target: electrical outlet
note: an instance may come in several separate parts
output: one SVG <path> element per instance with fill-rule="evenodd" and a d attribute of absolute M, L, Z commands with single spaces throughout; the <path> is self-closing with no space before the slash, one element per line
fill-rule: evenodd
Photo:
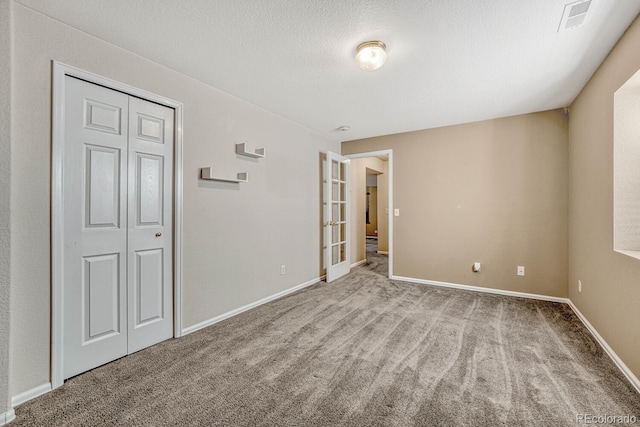
<path fill-rule="evenodd" d="M 517 266 L 517 275 L 520 276 L 525 276 L 525 267 L 523 266 Z"/>
<path fill-rule="evenodd" d="M 280 272 L 281 275 L 285 275 L 286 273 L 286 267 L 285 265 L 281 265 Z"/>
<path fill-rule="evenodd" d="M 581 292 L 582 292 L 582 285 L 581 280 L 578 280 L 578 291 Z"/>

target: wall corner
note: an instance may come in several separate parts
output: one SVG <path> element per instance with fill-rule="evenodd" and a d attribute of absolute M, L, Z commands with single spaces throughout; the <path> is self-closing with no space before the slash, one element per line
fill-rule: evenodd
<path fill-rule="evenodd" d="M 0 346 L 0 415 L 12 414 L 9 392 L 10 336 L 10 290 L 11 286 L 10 277 L 10 209 L 11 137 L 11 79 L 12 57 L 12 0 L 0 0 Z"/>

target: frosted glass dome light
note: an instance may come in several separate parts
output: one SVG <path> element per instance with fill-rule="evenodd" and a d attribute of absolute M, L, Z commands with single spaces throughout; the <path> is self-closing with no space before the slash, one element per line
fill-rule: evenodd
<path fill-rule="evenodd" d="M 380 68 L 385 63 L 387 58 L 386 49 L 386 45 L 380 41 L 369 41 L 360 44 L 357 48 L 356 58 L 355 58 L 358 65 L 362 70 L 369 71 L 374 71 Z"/>

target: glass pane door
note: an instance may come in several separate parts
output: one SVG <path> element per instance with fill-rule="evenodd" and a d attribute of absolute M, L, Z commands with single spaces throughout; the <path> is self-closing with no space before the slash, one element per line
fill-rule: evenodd
<path fill-rule="evenodd" d="M 327 267 L 327 281 L 331 281 L 349 272 L 349 244 L 348 240 L 349 224 L 348 218 L 349 214 L 348 202 L 349 196 L 349 159 L 329 151 L 327 155 L 326 186 L 327 205 L 326 238 L 327 257 L 329 261 Z"/>

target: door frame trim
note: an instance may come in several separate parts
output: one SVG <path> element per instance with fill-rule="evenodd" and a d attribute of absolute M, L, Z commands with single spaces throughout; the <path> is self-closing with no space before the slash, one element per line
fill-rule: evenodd
<path fill-rule="evenodd" d="M 388 229 L 388 244 L 389 248 L 388 255 L 388 277 L 392 279 L 393 273 L 393 261 L 394 257 L 393 244 L 393 232 L 394 214 L 393 205 L 394 207 L 393 196 L 394 191 L 393 182 L 393 149 L 382 150 L 369 152 L 349 154 L 343 154 L 343 156 L 352 159 L 375 157 L 387 155 L 388 157 L 388 166 L 389 170 L 388 175 L 388 186 L 389 190 L 388 199 L 388 210 L 389 214 Z M 354 209 L 354 205 L 352 204 L 350 209 Z M 351 245 L 356 244 L 352 240 Z"/>
<path fill-rule="evenodd" d="M 182 332 L 182 324 L 183 218 L 183 104 L 165 97 L 76 68 L 54 60 L 53 64 L 52 105 L 52 121 L 51 220 L 51 323 L 51 379 L 52 389 L 63 385 L 63 279 L 64 275 L 63 252 L 64 229 L 63 224 L 63 152 L 65 130 L 64 125 L 65 89 L 65 77 L 69 76 L 169 107 L 175 110 L 174 143 L 174 161 L 173 180 L 174 184 L 173 209 L 174 234 L 173 239 L 173 310 L 174 316 L 173 323 L 174 337 L 180 337 Z"/>

